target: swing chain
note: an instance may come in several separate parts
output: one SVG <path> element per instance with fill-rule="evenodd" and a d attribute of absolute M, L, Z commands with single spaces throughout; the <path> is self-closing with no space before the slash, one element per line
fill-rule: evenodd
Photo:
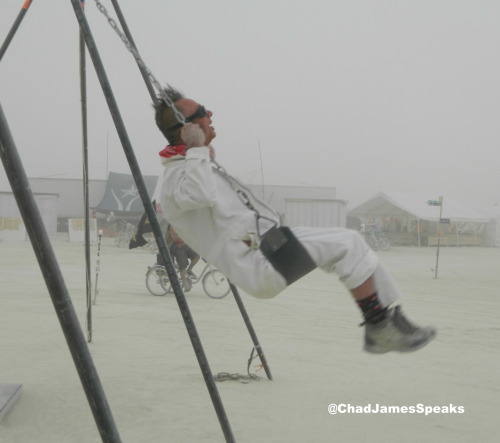
<path fill-rule="evenodd" d="M 142 59 L 137 50 L 121 30 L 116 22 L 109 14 L 105 6 L 99 0 L 95 0 L 96 7 L 106 18 L 110 26 L 121 39 L 125 46 L 134 57 L 137 63 L 145 70 L 153 85 L 159 93 L 160 96 L 167 106 L 171 108 L 178 121 L 183 124 L 186 123 L 185 118 L 175 106 L 153 74 Z M 255 198 L 251 192 L 232 177 L 216 162 L 212 159 L 216 169 L 220 174 L 233 188 L 244 205 L 249 209 L 254 212 L 256 219 L 256 223 L 257 235 L 259 239 L 261 238 L 259 223 L 259 219 L 264 219 L 276 226 L 280 217 L 267 205 L 263 202 L 261 202 L 270 212 L 276 219 L 276 220 L 262 215 L 252 203 L 248 195 L 250 195 Z"/>
<path fill-rule="evenodd" d="M 185 118 L 175 106 L 153 74 L 142 59 L 134 46 L 120 29 L 117 23 L 109 14 L 105 6 L 99 0 L 95 0 L 96 7 L 106 18 L 111 27 L 120 38 L 128 50 L 134 57 L 137 63 L 145 70 L 153 85 L 159 93 L 160 96 L 167 106 L 171 108 L 178 121 L 183 124 L 186 123 Z M 277 221 L 265 216 L 261 215 L 257 209 L 252 204 L 248 194 L 255 198 L 251 192 L 232 177 L 216 162 L 212 159 L 216 169 L 220 174 L 237 192 L 239 198 L 247 208 L 254 212 L 256 217 L 257 234 L 260 239 L 259 219 L 265 219 L 271 222 L 272 224 L 277 225 Z M 261 203 L 279 220 L 279 216 L 268 206 L 263 202 Z"/>
<path fill-rule="evenodd" d="M 158 92 L 163 102 L 170 108 L 171 108 L 178 122 L 184 125 L 186 122 L 184 117 L 176 107 L 159 82 L 142 59 L 137 50 L 122 31 L 120 30 L 118 25 L 114 19 L 110 16 L 106 8 L 99 0 L 95 0 L 96 7 L 106 18 L 110 26 L 121 39 L 125 46 L 134 57 L 137 63 L 145 70 L 153 85 Z"/>
<path fill-rule="evenodd" d="M 260 220 L 267 220 L 272 226 L 278 226 L 280 217 L 278 213 L 264 202 L 257 199 L 250 189 L 249 189 L 233 177 L 227 173 L 225 169 L 212 158 L 211 162 L 215 166 L 215 170 L 230 186 L 236 193 L 240 201 L 251 211 L 255 214 L 256 228 L 256 232 L 258 240 L 257 247 L 262 237 L 260 227 Z M 255 201 L 259 201 L 263 208 L 268 210 L 274 219 L 261 214 L 258 209 L 253 205 L 250 196 Z"/>

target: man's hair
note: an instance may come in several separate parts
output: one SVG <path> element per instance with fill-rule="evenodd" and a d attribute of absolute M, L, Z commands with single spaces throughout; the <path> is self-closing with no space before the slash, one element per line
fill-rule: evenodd
<path fill-rule="evenodd" d="M 166 138 L 170 145 L 177 145 L 183 143 L 180 133 L 180 127 L 172 131 L 167 130 L 178 123 L 179 123 L 177 118 L 172 108 L 165 103 L 166 102 L 158 95 L 158 99 L 154 105 L 155 111 L 155 118 L 157 126 Z M 181 99 L 185 98 L 184 94 L 169 85 L 161 91 L 166 94 L 170 100 L 174 103 Z M 175 108 L 182 112 L 182 110 L 177 106 Z"/>

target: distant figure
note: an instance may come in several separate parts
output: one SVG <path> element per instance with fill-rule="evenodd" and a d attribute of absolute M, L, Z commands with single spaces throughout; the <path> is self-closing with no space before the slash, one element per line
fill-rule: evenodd
<path fill-rule="evenodd" d="M 182 238 L 208 261 L 216 266 L 235 284 L 250 294 L 260 298 L 274 297 L 299 278 L 317 267 L 329 273 L 335 272 L 354 298 L 363 314 L 365 329 L 364 349 L 369 352 L 379 354 L 391 351 L 408 352 L 422 348 L 435 337 L 435 328 L 422 328 L 410 323 L 402 313 L 400 306 L 392 306 L 400 297 L 400 292 L 373 252 L 357 231 L 341 228 L 281 227 L 278 213 L 251 194 L 249 190 L 231 176 L 215 162 L 215 152 L 210 143 L 216 135 L 211 123 L 212 112 L 196 102 L 187 98 L 169 86 L 165 92 L 185 119 L 186 124 L 179 123 L 173 109 L 160 99 L 156 105 L 156 123 L 170 144 L 159 153 L 165 167 L 161 197 L 161 205 L 165 216 Z M 311 148 L 298 153 L 289 149 L 289 155 L 311 155 L 315 150 Z M 252 124 L 252 115 L 240 116 L 247 121 L 250 130 Z M 242 134 L 242 146 L 246 140 L 247 134 Z M 279 131 L 279 121 L 275 127 Z"/>
<path fill-rule="evenodd" d="M 196 275 L 193 273 L 193 269 L 201 257 L 187 245 L 178 235 L 172 226 L 169 223 L 166 233 L 166 241 L 171 254 L 175 259 L 178 266 L 182 284 L 185 292 L 189 292 L 192 287 L 192 283 L 191 278 L 196 279 Z"/>

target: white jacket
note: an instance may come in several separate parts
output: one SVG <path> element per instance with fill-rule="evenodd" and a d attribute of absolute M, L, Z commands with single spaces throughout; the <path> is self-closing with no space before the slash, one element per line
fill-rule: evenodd
<path fill-rule="evenodd" d="M 232 282 L 246 291 L 260 297 L 274 296 L 286 287 L 283 277 L 275 271 L 259 250 L 248 246 L 244 241 L 257 237 L 256 213 L 247 207 L 231 184 L 211 161 L 209 147 L 189 148 L 185 157 L 180 155 L 161 159 L 164 166 L 163 185 L 160 199 L 164 216 L 188 245 L 208 261 L 218 267 Z M 252 204 L 260 214 L 272 220 L 261 219 L 259 223 L 259 234 L 265 233 L 273 224 L 279 224 L 279 216 L 262 202 L 247 194 Z"/>
<path fill-rule="evenodd" d="M 249 247 L 244 241 L 256 234 L 256 214 L 246 207 L 228 180 L 210 160 L 209 147 L 190 148 L 185 155 L 162 159 L 165 167 L 161 199 L 164 216 L 173 226 L 183 240 L 202 256 L 217 267 L 236 285 L 248 293 L 261 298 L 273 297 L 286 288 L 286 281 L 272 266 L 258 248 Z M 400 292 L 386 271 L 379 263 L 378 259 L 357 231 L 341 228 L 321 228 L 293 227 L 293 232 L 319 267 L 327 272 L 335 272 L 348 289 L 357 288 L 374 274 L 377 291 L 384 307 L 400 298 Z M 271 219 L 278 225 L 278 215 L 262 202 L 249 195 L 252 204 L 262 215 Z M 261 220 L 260 234 L 265 232 L 274 224 L 266 220 Z M 235 187 L 242 186 L 236 182 Z"/>

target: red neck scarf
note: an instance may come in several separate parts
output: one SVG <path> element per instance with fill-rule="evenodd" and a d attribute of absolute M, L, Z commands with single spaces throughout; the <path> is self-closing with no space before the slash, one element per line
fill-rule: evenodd
<path fill-rule="evenodd" d="M 160 157 L 170 158 L 178 155 L 185 156 L 186 156 L 187 145 L 183 144 L 179 145 L 170 145 L 166 146 L 163 150 L 159 152 Z"/>
<path fill-rule="evenodd" d="M 188 145 L 182 144 L 178 145 L 169 145 L 167 146 L 161 151 L 159 153 L 160 156 L 166 158 L 170 158 L 174 157 L 178 155 L 182 156 L 186 156 L 187 146 Z M 209 148 L 210 154 L 210 158 L 213 159 L 215 158 L 215 153 L 214 149 L 210 144 Z"/>

